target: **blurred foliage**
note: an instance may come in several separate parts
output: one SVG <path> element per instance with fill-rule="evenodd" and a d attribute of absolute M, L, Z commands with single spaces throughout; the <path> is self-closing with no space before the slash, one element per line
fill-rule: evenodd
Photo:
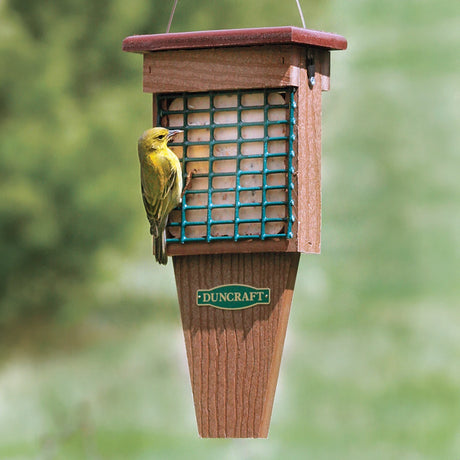
<path fill-rule="evenodd" d="M 129 34 L 162 32 L 172 7 L 168 2 L 137 0 L 131 2 L 115 1 L 70 0 L 35 2 L 31 0 L 8 0 L 0 3 L 0 59 L 2 63 L 0 83 L 0 188 L 2 199 L 0 203 L 0 327 L 25 317 L 47 317 L 56 313 L 68 300 L 76 296 L 81 300 L 90 279 L 95 277 L 95 257 L 105 247 L 122 249 L 133 236 L 133 229 L 140 224 L 140 213 L 135 145 L 137 137 L 150 123 L 149 98 L 142 94 L 140 80 L 141 58 L 121 52 L 121 40 Z M 277 10 L 283 23 L 295 22 L 297 12 L 294 5 L 288 15 L 276 1 L 266 1 L 267 10 L 254 20 L 257 3 L 224 1 L 217 4 L 208 0 L 200 3 L 183 0 L 178 8 L 173 28 L 184 30 L 197 28 L 271 24 Z"/>
<path fill-rule="evenodd" d="M 87 9 L 79 7 L 77 2 L 49 2 L 39 7 L 35 2 L 16 1 L 1 5 L 0 59 L 4 62 L 0 84 L 1 115 L 0 136 L 1 163 L 0 246 L 2 257 L 0 264 L 0 325 L 27 315 L 38 316 L 53 314 L 65 300 L 80 291 L 91 272 L 94 251 L 102 245 L 116 244 L 126 237 L 132 212 L 127 188 L 116 185 L 126 183 L 126 171 L 132 170 L 130 161 L 116 135 L 117 131 L 127 134 L 125 120 L 134 109 L 123 103 L 130 99 L 129 89 L 122 89 L 123 82 L 132 80 L 134 72 L 114 48 L 111 23 L 106 16 L 103 3 L 97 3 L 97 8 L 87 1 Z"/>
<path fill-rule="evenodd" d="M 359 303 L 370 306 L 378 300 L 435 298 L 442 303 L 447 299 L 453 299 L 459 294 L 458 271 L 460 257 L 458 204 L 460 200 L 458 143 L 459 105 L 460 92 L 454 76 L 460 71 L 459 61 L 452 58 L 452 49 L 460 43 L 458 5 L 443 0 L 436 10 L 430 2 L 358 2 L 354 5 L 336 5 L 335 14 L 353 14 L 354 20 L 343 33 L 351 36 L 347 53 L 334 53 L 335 70 L 340 76 L 331 82 L 338 91 L 325 97 L 324 118 L 324 213 L 323 254 L 327 256 L 333 251 L 327 270 L 336 294 L 349 296 L 350 306 Z M 346 264 L 350 269 L 338 270 L 341 264 Z"/>

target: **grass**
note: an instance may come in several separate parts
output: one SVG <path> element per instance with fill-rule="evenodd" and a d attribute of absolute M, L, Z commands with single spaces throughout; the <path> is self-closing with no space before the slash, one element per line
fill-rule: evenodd
<path fill-rule="evenodd" d="M 458 129 L 459 119 L 458 60 L 454 57 L 460 41 L 457 3 L 445 0 L 433 4 L 427 1 L 352 1 L 331 3 L 328 28 L 342 33 L 349 41 L 349 50 L 332 54 L 332 92 L 324 94 L 323 153 L 323 255 L 302 258 L 274 409 L 269 440 L 199 440 L 196 428 L 171 264 L 164 270 L 152 265 L 148 242 L 127 262 L 105 254 L 100 264 L 123 267 L 114 282 L 99 283 L 94 297 L 81 316 L 62 318 L 55 325 L 19 331 L 17 345 L 1 350 L 0 385 L 0 459 L 257 459 L 371 459 L 436 460 L 460 458 L 460 323 L 458 275 L 459 245 Z"/>

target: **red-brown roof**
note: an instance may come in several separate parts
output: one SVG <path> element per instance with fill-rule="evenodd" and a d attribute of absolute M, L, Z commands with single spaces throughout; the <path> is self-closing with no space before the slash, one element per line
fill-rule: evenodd
<path fill-rule="evenodd" d="M 318 31 L 288 26 L 282 27 L 201 31 L 147 35 L 136 35 L 125 38 L 122 47 L 123 51 L 142 53 L 152 51 L 224 47 L 247 46 L 274 44 L 272 45 L 289 44 L 311 45 L 334 50 L 342 50 L 347 48 L 347 42 L 345 38 L 339 35 Z"/>

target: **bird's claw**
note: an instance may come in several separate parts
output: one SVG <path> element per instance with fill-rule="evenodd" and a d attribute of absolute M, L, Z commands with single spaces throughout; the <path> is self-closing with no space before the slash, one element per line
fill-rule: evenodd
<path fill-rule="evenodd" d="M 181 198 L 183 197 L 187 189 L 188 190 L 190 188 L 193 175 L 197 173 L 197 171 L 198 170 L 194 169 L 188 173 L 186 177 L 185 184 L 182 191 Z"/>

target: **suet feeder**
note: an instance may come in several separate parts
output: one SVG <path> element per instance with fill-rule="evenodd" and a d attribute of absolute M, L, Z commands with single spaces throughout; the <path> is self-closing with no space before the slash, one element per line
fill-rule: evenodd
<path fill-rule="evenodd" d="M 167 251 L 173 261 L 199 433 L 203 437 L 267 437 L 300 253 L 319 253 L 321 218 L 320 163 L 321 151 L 321 92 L 329 90 L 330 50 L 346 49 L 347 41 L 338 35 L 292 27 L 195 32 L 132 36 L 123 41 L 123 51 L 143 53 L 143 92 L 153 93 L 153 125 L 181 129 L 185 133 L 170 146 L 181 160 L 184 179 L 190 172 L 192 179 L 179 207 L 171 213 L 167 230 Z"/>

